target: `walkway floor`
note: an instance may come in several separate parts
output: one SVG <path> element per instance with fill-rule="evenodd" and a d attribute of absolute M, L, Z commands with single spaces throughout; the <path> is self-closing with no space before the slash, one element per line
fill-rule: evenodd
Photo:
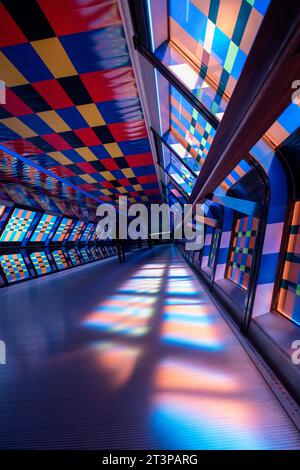
<path fill-rule="evenodd" d="M 127 265 L 120 265 L 116 259 L 102 261 L 5 289 L 0 292 L 0 338 L 7 344 L 7 364 L 0 367 L 0 448 L 147 449 L 291 449 L 300 448 L 300 435 L 232 332 L 191 271 L 173 247 L 163 247 L 129 255 Z"/>

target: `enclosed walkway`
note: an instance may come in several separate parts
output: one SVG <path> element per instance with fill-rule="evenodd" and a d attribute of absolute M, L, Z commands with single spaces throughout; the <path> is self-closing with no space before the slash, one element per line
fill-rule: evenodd
<path fill-rule="evenodd" d="M 193 273 L 174 247 L 159 247 L 128 255 L 127 265 L 121 265 L 113 258 L 2 290 L 0 297 L 0 328 L 7 347 L 7 364 L 0 367 L 0 412 L 1 426 L 0 447 L 5 448 L 75 448 L 114 449 L 127 448 L 254 449 L 300 448 L 300 436 L 294 425 Z"/>

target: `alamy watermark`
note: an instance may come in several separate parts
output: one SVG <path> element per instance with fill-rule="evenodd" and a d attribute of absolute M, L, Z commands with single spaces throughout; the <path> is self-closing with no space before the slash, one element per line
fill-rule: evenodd
<path fill-rule="evenodd" d="M 0 365 L 5 365 L 6 363 L 6 345 L 4 341 L 2 340 L 0 340 Z"/>
<path fill-rule="evenodd" d="M 293 351 L 291 357 L 292 363 L 295 365 L 300 365 L 300 340 L 296 340 L 292 343 L 291 347 Z"/>
<path fill-rule="evenodd" d="M 196 204 L 193 209 L 192 205 L 186 204 L 183 206 L 176 204 L 170 205 L 166 203 L 146 205 L 139 203 L 128 205 L 128 200 L 126 196 L 120 196 L 117 207 L 110 204 L 102 204 L 98 206 L 96 214 L 100 219 L 97 225 L 97 234 L 99 239 L 137 240 L 158 239 L 169 240 L 173 239 L 178 240 L 185 240 L 187 250 L 202 249 L 204 238 L 204 206 L 201 204 Z"/>

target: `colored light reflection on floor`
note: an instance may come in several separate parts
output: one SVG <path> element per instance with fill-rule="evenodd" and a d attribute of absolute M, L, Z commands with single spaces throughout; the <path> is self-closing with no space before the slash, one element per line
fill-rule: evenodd
<path fill-rule="evenodd" d="M 153 294 L 157 294 L 160 290 L 163 276 L 165 268 L 164 264 L 151 263 L 141 267 L 138 271 L 135 272 L 127 282 L 122 285 L 118 292 L 123 293 L 134 293 Z"/>
<path fill-rule="evenodd" d="M 169 279 L 167 285 L 167 293 L 175 295 L 178 294 L 182 295 L 189 296 L 197 295 L 197 290 L 192 281 L 188 279 L 182 278 L 178 279 Z"/>
<path fill-rule="evenodd" d="M 192 296 L 197 295 L 198 291 L 193 278 L 186 267 L 182 266 L 170 266 L 168 270 L 167 293 L 175 295 L 178 294 L 188 296 Z"/>
<path fill-rule="evenodd" d="M 224 345 L 218 331 L 212 323 L 208 320 L 198 320 L 187 318 L 183 318 L 184 314 L 183 313 L 182 318 L 178 318 L 168 315 L 163 317 L 163 323 L 161 331 L 161 337 L 163 342 L 179 346 L 181 346 L 209 351 L 213 351 L 217 352 L 223 349 Z"/>
<path fill-rule="evenodd" d="M 213 304 L 209 300 L 203 291 L 200 293 L 198 286 L 188 269 L 183 266 L 171 266 L 168 271 L 167 290 L 167 297 L 164 303 L 161 331 L 161 338 L 163 342 L 185 347 L 196 348 L 209 351 L 220 351 L 224 346 L 224 342 L 218 329 L 215 324 L 218 314 Z"/>
<path fill-rule="evenodd" d="M 186 358 L 184 360 L 168 358 L 159 363 L 154 376 L 155 393 L 152 399 L 150 416 L 152 433 L 155 437 L 157 445 L 161 448 L 174 449 L 253 449 L 266 448 L 266 443 L 262 437 L 259 428 L 263 415 L 263 407 L 256 407 L 249 399 L 245 398 L 246 391 L 244 386 L 231 374 L 196 364 Z"/>
<path fill-rule="evenodd" d="M 211 303 L 207 302 L 207 299 L 199 297 L 197 298 L 184 298 L 168 297 L 165 301 L 165 306 L 164 311 L 166 314 L 177 315 L 179 316 L 183 314 L 185 318 L 192 317 L 197 317 L 198 320 L 210 318 L 214 315 L 217 316 L 217 312 L 215 306 Z M 201 308 L 198 307 L 201 306 Z"/>
<path fill-rule="evenodd" d="M 155 311 L 155 304 L 157 300 L 157 295 L 161 287 L 165 267 L 165 263 L 147 263 L 139 268 L 125 283 L 121 285 L 116 294 L 105 300 L 90 313 L 82 322 L 82 325 L 110 333 L 116 333 L 131 336 L 141 336 L 149 332 L 149 322 Z"/>
<path fill-rule="evenodd" d="M 118 292 L 123 293 L 138 293 L 151 294 L 155 294 L 159 292 L 162 280 L 161 278 L 139 278 L 135 279 L 131 279 L 127 282 L 120 288 Z"/>
<path fill-rule="evenodd" d="M 229 450 L 264 449 L 269 448 L 260 433 L 250 426 L 256 411 L 244 400 L 225 398 L 226 399 L 200 398 L 184 393 L 165 393 L 159 394 L 153 399 L 151 421 L 151 427 L 156 436 L 157 444 L 160 448 L 173 449 L 194 449 L 207 450 L 211 449 L 218 450 Z M 264 413 L 262 408 L 259 413 Z"/>
<path fill-rule="evenodd" d="M 222 371 L 216 371 L 212 368 L 206 367 L 189 359 L 186 360 L 169 357 L 160 362 L 155 375 L 155 387 L 162 391 L 174 391 L 187 390 L 190 392 L 208 393 L 210 395 L 214 395 L 221 396 L 226 393 L 230 393 L 231 394 L 240 391 L 241 384 L 233 377 Z"/>
<path fill-rule="evenodd" d="M 101 341 L 92 345 L 91 349 L 96 351 L 98 365 L 101 372 L 105 374 L 106 386 L 118 388 L 124 386 L 131 378 L 136 366 L 138 360 L 142 352 L 141 348 L 133 345 L 129 345 L 114 341 Z"/>
<path fill-rule="evenodd" d="M 134 276 L 134 278 L 146 277 L 149 278 L 160 278 L 163 276 L 164 272 L 164 268 L 142 268 L 136 272 Z"/>
<path fill-rule="evenodd" d="M 170 267 L 168 271 L 168 277 L 177 277 L 175 278 L 181 277 L 186 278 L 190 277 L 188 272 L 186 268 L 184 267 Z"/>
<path fill-rule="evenodd" d="M 146 334 L 149 330 L 149 321 L 154 312 L 154 305 L 156 301 L 155 297 L 151 297 L 136 295 L 114 295 L 105 301 L 83 320 L 82 325 L 111 333 L 125 334 L 129 336 L 140 336 Z"/>

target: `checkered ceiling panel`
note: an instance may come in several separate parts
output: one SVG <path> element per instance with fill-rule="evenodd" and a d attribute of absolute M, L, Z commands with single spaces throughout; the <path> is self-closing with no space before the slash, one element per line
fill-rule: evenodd
<path fill-rule="evenodd" d="M 78 0 L 44 0 L 20 2 L 12 0 L 4 0 L 0 6 L 0 58 L 1 78 L 6 84 L 6 103 L 0 111 L 0 139 L 3 145 L 26 157 L 102 201 L 114 201 L 119 195 L 127 194 L 132 202 L 160 199 L 159 188 L 136 85 L 116 0 L 106 1 Z"/>

